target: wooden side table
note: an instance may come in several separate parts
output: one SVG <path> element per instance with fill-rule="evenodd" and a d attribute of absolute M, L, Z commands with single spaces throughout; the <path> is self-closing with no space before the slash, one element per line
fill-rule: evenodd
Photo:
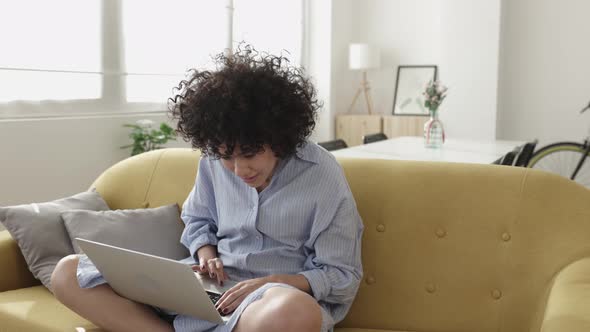
<path fill-rule="evenodd" d="M 365 114 L 341 114 L 336 117 L 336 139 L 342 139 L 346 142 L 348 146 L 356 146 L 362 144 L 362 139 L 364 135 L 379 133 L 383 132 L 382 116 L 378 114 L 367 115 Z"/>
<path fill-rule="evenodd" d="M 364 114 L 341 114 L 336 116 L 336 138 L 344 140 L 348 146 L 356 146 L 362 144 L 362 136 L 370 134 L 383 133 L 389 138 L 405 136 L 423 136 L 423 129 L 424 123 L 428 120 L 428 116 L 399 116 L 375 114 L 370 115 Z"/>
<path fill-rule="evenodd" d="M 428 121 L 429 117 L 427 116 L 403 116 L 383 115 L 383 133 L 389 138 L 404 136 L 423 136 L 424 124 Z"/>

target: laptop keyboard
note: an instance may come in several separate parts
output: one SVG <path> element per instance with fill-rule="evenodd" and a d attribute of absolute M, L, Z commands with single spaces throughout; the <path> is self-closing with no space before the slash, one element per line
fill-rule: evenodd
<path fill-rule="evenodd" d="M 213 293 L 213 292 L 206 291 L 206 292 L 213 303 L 215 305 L 218 301 L 221 298 L 222 294 Z"/>
<path fill-rule="evenodd" d="M 210 299 L 213 303 L 215 306 L 223 294 L 214 293 L 212 292 L 206 291 Z M 228 314 L 225 314 L 219 311 L 219 313 L 221 316 L 225 316 Z"/>

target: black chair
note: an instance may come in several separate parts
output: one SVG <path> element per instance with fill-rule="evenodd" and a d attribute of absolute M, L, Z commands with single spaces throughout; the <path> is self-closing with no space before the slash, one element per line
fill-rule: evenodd
<path fill-rule="evenodd" d="M 346 148 L 348 147 L 345 141 L 341 139 L 337 139 L 335 140 L 327 141 L 323 142 L 319 142 L 318 145 L 322 146 L 324 148 L 329 151 L 333 151 Z"/>
<path fill-rule="evenodd" d="M 388 137 L 383 133 L 374 133 L 376 134 L 371 134 L 363 136 L 363 144 L 366 144 L 375 142 L 383 140 L 386 140 Z"/>
<path fill-rule="evenodd" d="M 520 150 L 520 147 L 519 147 L 505 154 L 505 155 L 493 162 L 493 164 L 502 165 L 512 166 L 517 155 Z"/>
<path fill-rule="evenodd" d="M 505 165 L 512 166 L 518 152 L 518 151 L 515 150 L 508 153 L 504 156 L 502 160 L 501 165 Z"/>
<path fill-rule="evenodd" d="M 530 160 L 532 156 L 537 143 L 538 143 L 538 140 L 534 140 L 533 142 L 526 143 L 522 148 L 520 151 L 514 164 L 514 166 L 521 167 L 527 167 Z"/>

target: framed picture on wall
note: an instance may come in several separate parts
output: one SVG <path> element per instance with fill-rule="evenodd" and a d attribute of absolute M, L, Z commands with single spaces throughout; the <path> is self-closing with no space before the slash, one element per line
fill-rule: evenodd
<path fill-rule="evenodd" d="M 425 109 L 423 93 L 427 82 L 437 79 L 437 65 L 400 65 L 397 70 L 396 87 L 395 85 L 394 101 L 392 115 L 420 115 L 429 116 L 428 109 Z"/>

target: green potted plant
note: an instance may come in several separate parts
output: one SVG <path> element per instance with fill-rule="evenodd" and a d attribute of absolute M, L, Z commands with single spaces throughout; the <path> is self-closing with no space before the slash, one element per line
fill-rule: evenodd
<path fill-rule="evenodd" d="M 132 128 L 132 130 L 129 136 L 133 141 L 133 143 L 125 146 L 122 146 L 121 149 L 125 149 L 132 148 L 131 155 L 136 155 L 144 152 L 162 148 L 164 144 L 170 140 L 176 140 L 176 133 L 173 128 L 165 123 L 161 123 L 158 130 L 153 128 L 155 123 L 151 120 L 143 119 L 138 121 L 134 124 L 125 124 L 122 126 Z"/>

